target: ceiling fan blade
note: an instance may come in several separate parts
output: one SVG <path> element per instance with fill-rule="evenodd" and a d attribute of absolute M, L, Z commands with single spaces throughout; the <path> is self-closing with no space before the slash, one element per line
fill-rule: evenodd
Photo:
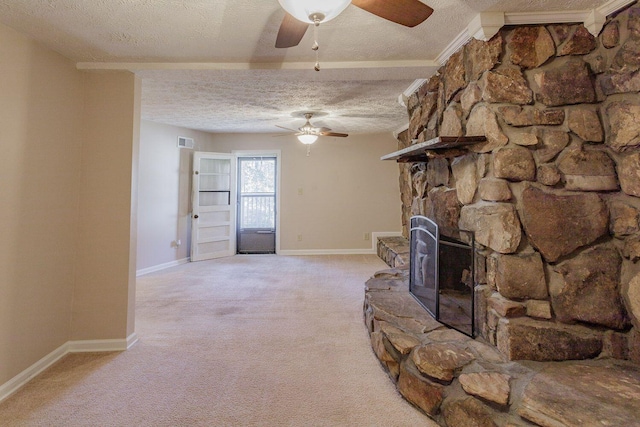
<path fill-rule="evenodd" d="M 275 47 L 278 48 L 287 48 L 297 46 L 300 42 L 308 28 L 309 24 L 298 20 L 286 12 L 278 32 Z"/>
<path fill-rule="evenodd" d="M 275 125 L 276 127 L 292 132 L 296 133 L 299 131 L 297 130 L 292 129 L 277 125 Z"/>
<path fill-rule="evenodd" d="M 418 0 L 352 0 L 352 4 L 366 11 L 393 22 L 409 27 L 413 27 L 423 22 L 433 13 L 433 9 Z"/>
<path fill-rule="evenodd" d="M 330 132 L 320 132 L 319 135 L 324 136 L 342 137 L 346 137 L 349 135 L 344 133 Z"/>
<path fill-rule="evenodd" d="M 330 128 L 326 127 L 318 127 L 320 128 L 316 128 L 317 132 L 321 132 L 319 133 L 326 132 L 330 132 L 331 130 Z"/>

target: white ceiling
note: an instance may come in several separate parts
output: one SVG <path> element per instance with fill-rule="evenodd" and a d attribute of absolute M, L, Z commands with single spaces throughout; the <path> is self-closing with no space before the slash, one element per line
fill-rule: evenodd
<path fill-rule="evenodd" d="M 320 26 L 319 33 L 321 72 L 314 72 L 315 54 L 310 48 L 313 41 L 313 29 L 309 29 L 298 48 L 276 49 L 273 44 L 284 13 L 277 0 L 0 0 L 0 22 L 28 35 L 76 62 L 81 69 L 128 69 L 137 73 L 143 80 L 143 119 L 214 132 L 279 132 L 275 125 L 298 128 L 305 120 L 291 116 L 303 110 L 320 110 L 329 114 L 311 122 L 342 132 L 356 133 L 393 131 L 407 122 L 406 111 L 398 102 L 399 95 L 417 78 L 427 78 L 437 69 L 443 53 L 478 13 L 491 11 L 514 12 L 548 12 L 564 10 L 587 11 L 617 0 L 423 0 L 434 9 L 433 15 L 417 27 L 407 28 L 381 19 L 351 5 L 336 19 Z"/>

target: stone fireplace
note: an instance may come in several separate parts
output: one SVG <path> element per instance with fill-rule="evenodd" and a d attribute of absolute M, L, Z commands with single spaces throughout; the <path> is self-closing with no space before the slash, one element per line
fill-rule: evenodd
<path fill-rule="evenodd" d="M 432 219 L 441 227 L 474 231 L 480 266 L 477 272 L 478 333 L 511 359 L 550 360 L 594 358 L 606 350 L 616 357 L 640 359 L 640 202 L 640 7 L 636 4 L 609 20 L 598 37 L 593 36 L 581 25 L 560 25 L 505 27 L 488 42 L 473 40 L 449 58 L 448 62 L 408 99 L 409 129 L 400 136 L 400 150 L 440 136 L 486 136 L 485 143 L 426 151 L 424 160 L 401 163 L 400 176 L 405 237 L 409 236 L 410 216 L 423 215 Z"/>
<path fill-rule="evenodd" d="M 399 160 L 404 238 L 389 238 L 379 242 L 379 255 L 394 268 L 377 274 L 366 285 L 365 318 L 374 352 L 406 399 L 443 425 L 578 425 L 638 425 L 637 410 L 640 400 L 640 5 L 636 2 L 609 18 L 596 38 L 579 23 L 504 27 L 487 42 L 473 39 L 451 56 L 443 67 L 408 98 L 409 129 L 399 135 L 398 155 L 384 157 Z M 444 229 L 470 230 L 475 235 L 475 340 L 433 320 L 408 294 L 411 217 L 425 216 Z M 469 143 L 471 137 L 483 137 L 483 142 Z"/>

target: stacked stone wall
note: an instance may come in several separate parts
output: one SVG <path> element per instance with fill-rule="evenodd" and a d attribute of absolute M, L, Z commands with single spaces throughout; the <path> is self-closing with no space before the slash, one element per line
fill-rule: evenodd
<path fill-rule="evenodd" d="M 405 238 L 411 215 L 424 215 L 434 219 L 441 227 L 456 227 L 476 232 L 477 251 L 487 268 L 478 275 L 476 322 L 479 334 L 511 359 L 556 360 L 589 358 L 604 355 L 640 361 L 640 131 L 640 6 L 637 2 L 608 20 L 598 37 L 593 36 L 581 25 L 552 25 L 505 27 L 488 42 L 473 40 L 449 58 L 448 62 L 408 100 L 409 127 L 399 144 L 400 148 L 439 136 L 485 135 L 487 141 L 470 147 L 465 155 L 438 153 L 427 162 L 400 164 L 400 180 Z"/>

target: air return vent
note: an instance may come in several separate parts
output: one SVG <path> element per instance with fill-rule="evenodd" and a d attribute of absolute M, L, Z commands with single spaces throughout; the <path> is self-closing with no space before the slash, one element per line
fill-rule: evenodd
<path fill-rule="evenodd" d="M 179 136 L 178 138 L 178 142 L 177 144 L 179 148 L 184 148 L 193 149 L 194 147 L 194 139 L 192 138 L 183 137 Z"/>

